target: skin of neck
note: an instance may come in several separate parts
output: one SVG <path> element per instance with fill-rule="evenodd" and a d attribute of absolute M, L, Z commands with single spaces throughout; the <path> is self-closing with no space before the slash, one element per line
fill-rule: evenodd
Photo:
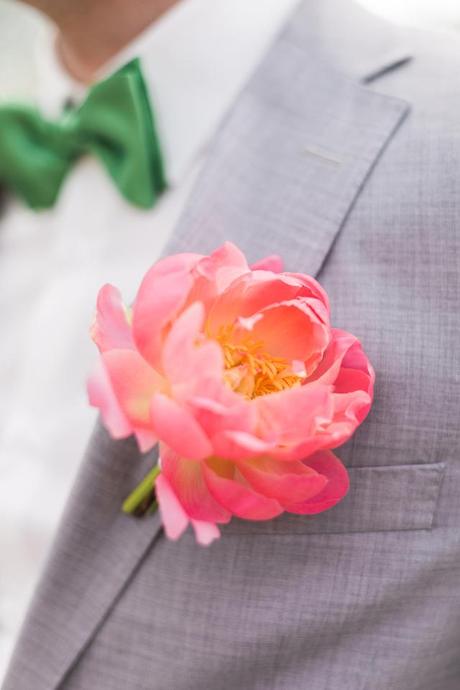
<path fill-rule="evenodd" d="M 90 84 L 98 70 L 118 53 L 146 28 L 181 0 L 22 0 L 27 4 L 38 10 L 56 25 L 58 31 L 56 47 L 60 59 L 68 73 L 75 79 L 85 84 Z"/>

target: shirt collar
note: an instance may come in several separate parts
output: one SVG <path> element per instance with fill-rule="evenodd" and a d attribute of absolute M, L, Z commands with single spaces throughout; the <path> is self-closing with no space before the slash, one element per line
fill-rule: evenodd
<path fill-rule="evenodd" d="M 226 0 L 183 0 L 153 24 L 99 72 L 98 79 L 104 78 L 134 57 L 140 57 L 144 76 L 150 95 L 164 154 L 168 182 L 173 185 L 177 183 L 206 148 L 225 113 L 297 4 L 298 0 Z M 46 45 L 40 44 L 37 57 L 39 80 L 38 105 L 48 117 L 57 117 L 68 100 L 80 102 L 86 94 L 85 87 L 73 80 L 60 64 L 54 49 L 55 36 L 47 36 Z"/>

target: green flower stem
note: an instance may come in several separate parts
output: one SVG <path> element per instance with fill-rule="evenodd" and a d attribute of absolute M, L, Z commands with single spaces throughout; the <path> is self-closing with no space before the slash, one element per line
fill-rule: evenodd
<path fill-rule="evenodd" d="M 157 464 L 136 487 L 126 499 L 122 505 L 122 509 L 124 513 L 140 517 L 155 512 L 158 507 L 154 492 L 155 481 L 160 472 L 160 468 Z"/>

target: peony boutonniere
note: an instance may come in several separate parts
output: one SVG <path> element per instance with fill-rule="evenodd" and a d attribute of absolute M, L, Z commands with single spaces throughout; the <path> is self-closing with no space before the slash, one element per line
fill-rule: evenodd
<path fill-rule="evenodd" d="M 152 507 L 156 495 L 167 537 L 177 539 L 191 522 L 199 542 L 206 545 L 219 536 L 218 524 L 228 523 L 233 516 L 249 520 L 269 520 L 285 512 L 310 515 L 329 509 L 345 497 L 349 484 L 346 468 L 331 450 L 347 441 L 366 416 L 372 403 L 374 372 L 356 336 L 331 327 L 328 296 L 318 282 L 306 274 L 282 272 L 281 259 L 272 256 L 250 267 L 241 251 L 228 242 L 209 256 L 187 253 L 168 256 L 154 265 L 143 280 L 131 309 L 123 305 L 118 289 L 106 284 L 99 293 L 92 336 L 101 353 L 99 365 L 88 381 L 89 401 L 100 410 L 104 424 L 115 439 L 135 435 L 141 451 L 146 452 L 159 442 L 159 463 L 127 499 L 123 507 L 128 513 L 141 513 Z"/>

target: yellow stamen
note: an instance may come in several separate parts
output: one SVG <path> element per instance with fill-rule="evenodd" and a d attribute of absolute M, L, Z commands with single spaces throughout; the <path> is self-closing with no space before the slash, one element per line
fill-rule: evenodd
<path fill-rule="evenodd" d="M 290 367 L 288 360 L 280 357 L 275 357 L 265 351 L 263 342 L 257 341 L 248 336 L 243 338 L 237 337 L 232 326 L 227 326 L 220 329 L 216 338 L 222 348 L 226 372 L 224 376 L 225 381 L 232 389 L 250 399 L 296 386 L 301 384 L 302 377 L 294 373 Z"/>

